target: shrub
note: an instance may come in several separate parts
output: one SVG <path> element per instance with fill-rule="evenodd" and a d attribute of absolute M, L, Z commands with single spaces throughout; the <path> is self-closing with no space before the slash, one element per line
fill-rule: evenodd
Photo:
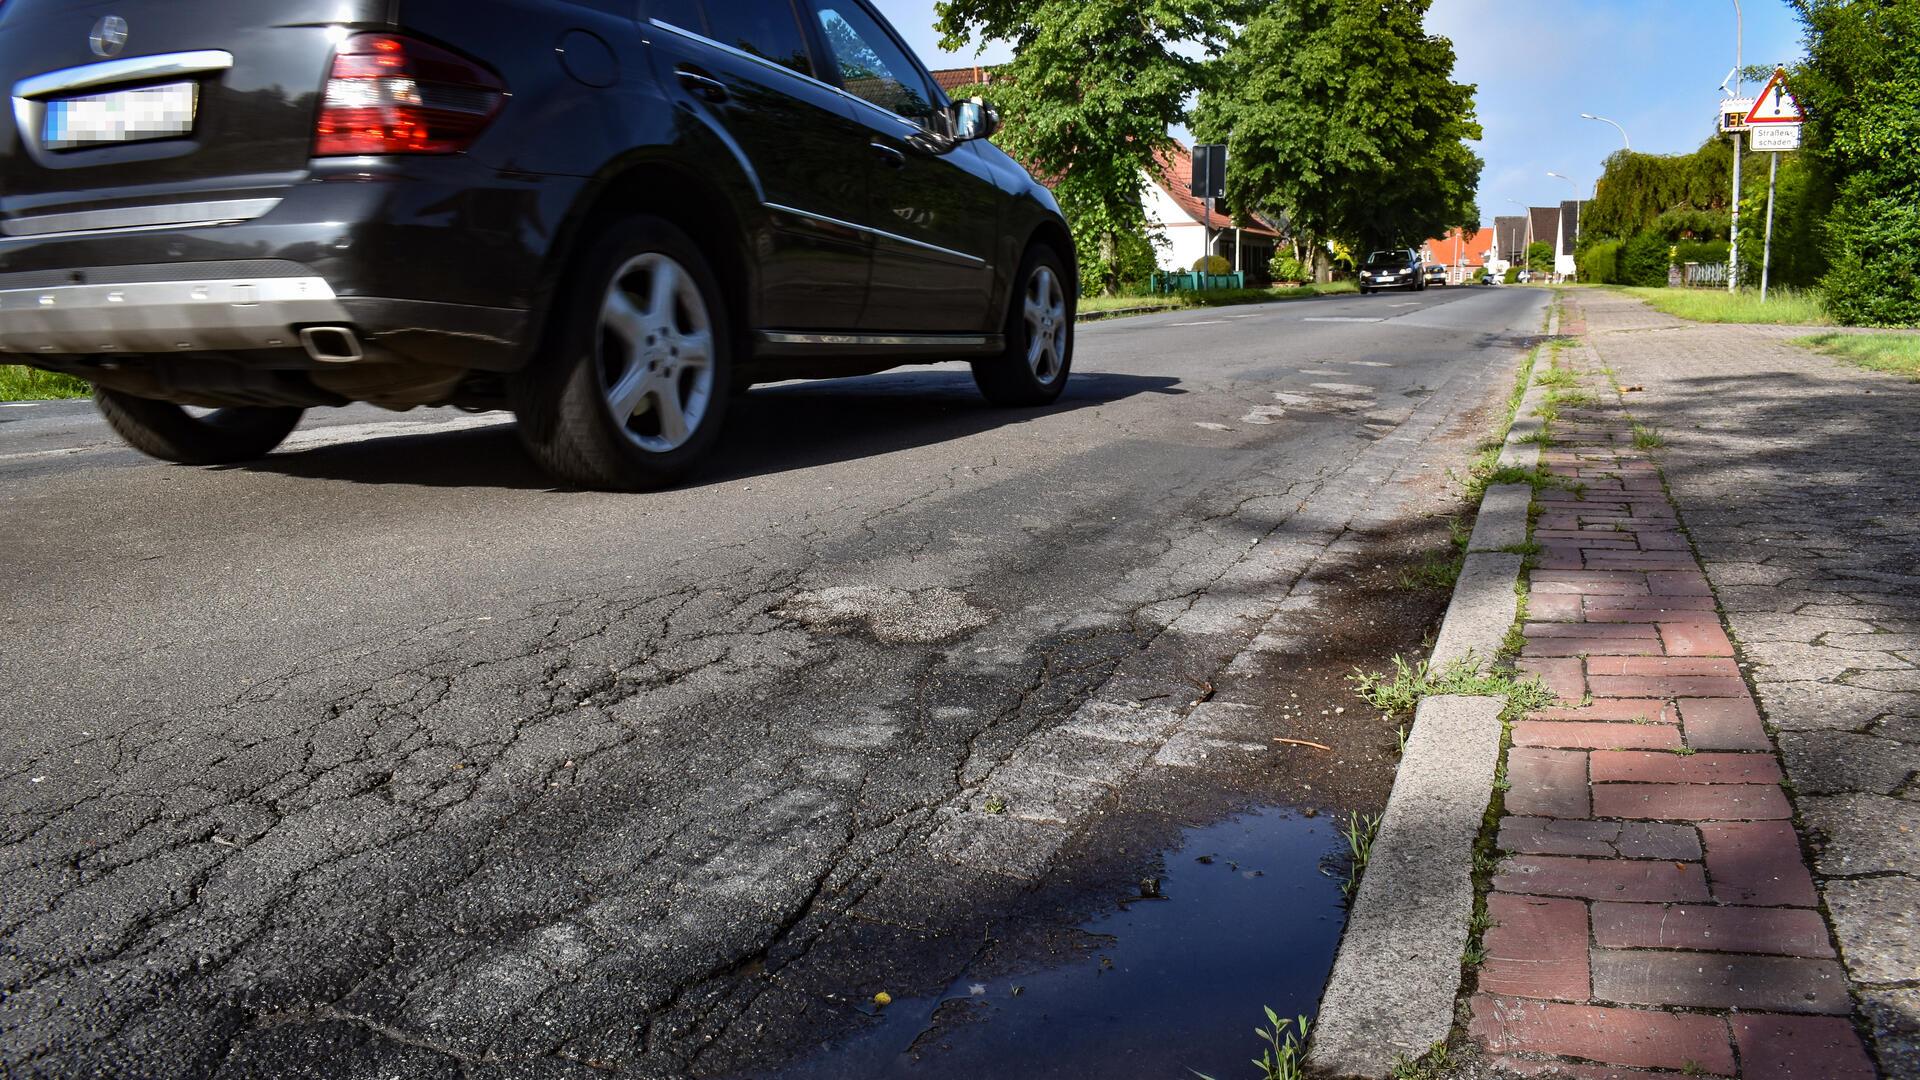
<path fill-rule="evenodd" d="M 1196 260 L 1192 266 L 1192 270 L 1211 275 L 1224 275 L 1232 272 L 1232 264 L 1227 258 L 1217 255 L 1208 255 Z"/>
<path fill-rule="evenodd" d="M 1621 244 L 1617 241 L 1608 240 L 1591 243 L 1576 254 L 1579 281 L 1598 284 L 1614 283 L 1619 280 L 1617 262 Z"/>
<path fill-rule="evenodd" d="M 1634 236 L 1623 245 L 1618 258 L 1617 282 L 1624 284 L 1648 287 L 1659 287 L 1667 284 L 1668 270 L 1671 264 L 1671 248 L 1665 236 L 1655 232 L 1644 232 Z"/>
<path fill-rule="evenodd" d="M 1519 272 L 1517 267 L 1509 266 L 1505 271 L 1502 279 L 1504 283 L 1513 284 L 1518 282 L 1518 276 Z"/>
<path fill-rule="evenodd" d="M 1546 273 L 1554 271 L 1555 258 L 1553 245 L 1543 241 L 1536 241 L 1528 247 L 1525 258 L 1528 269 L 1536 273 Z"/>
<path fill-rule="evenodd" d="M 1311 275 L 1306 265 L 1288 253 L 1275 254 L 1269 264 L 1269 273 L 1275 282 L 1303 282 L 1309 280 Z"/>
<path fill-rule="evenodd" d="M 1696 240 L 1682 240 L 1674 245 L 1674 260 L 1677 265 L 1692 262 L 1704 265 L 1723 264 L 1729 260 L 1730 245 L 1727 241 L 1717 240 L 1700 241 Z M 1755 246 L 1748 246 L 1743 255 L 1743 263 L 1747 258 L 1747 253 L 1755 252 Z"/>
<path fill-rule="evenodd" d="M 1485 267 L 1480 267 L 1474 271 L 1472 280 L 1477 284 L 1485 284 L 1489 276 L 1488 271 Z"/>

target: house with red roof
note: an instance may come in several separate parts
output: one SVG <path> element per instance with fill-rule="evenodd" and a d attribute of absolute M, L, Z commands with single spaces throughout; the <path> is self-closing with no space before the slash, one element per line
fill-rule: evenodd
<path fill-rule="evenodd" d="M 1463 228 L 1455 227 L 1444 236 L 1426 241 L 1421 250 L 1422 259 L 1429 263 L 1437 263 L 1448 267 L 1448 284 L 1461 284 L 1472 279 L 1477 271 L 1488 266 L 1497 257 L 1494 248 L 1497 229 L 1480 228 L 1469 238 Z"/>

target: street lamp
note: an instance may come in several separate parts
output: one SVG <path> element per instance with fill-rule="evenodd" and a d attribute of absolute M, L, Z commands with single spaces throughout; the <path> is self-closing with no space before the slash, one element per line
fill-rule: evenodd
<path fill-rule="evenodd" d="M 1581 113 L 1580 116 L 1585 119 L 1599 121 L 1614 126 L 1622 136 L 1624 148 L 1630 152 L 1631 148 L 1630 141 L 1624 128 L 1616 121 L 1589 113 Z"/>
<path fill-rule="evenodd" d="M 1572 178 L 1554 171 L 1549 170 L 1546 174 L 1550 177 L 1561 179 L 1567 182 L 1574 187 L 1576 208 L 1581 201 L 1578 197 L 1578 184 Z M 1577 245 L 1579 237 L 1579 217 L 1578 210 L 1576 210 L 1575 232 L 1574 239 Z"/>
<path fill-rule="evenodd" d="M 1741 193 L 1742 135 L 1738 130 L 1731 133 L 1733 153 L 1732 183 L 1733 187 L 1730 209 L 1728 279 L 1728 292 L 1735 293 L 1738 289 L 1739 265 L 1739 205 Z M 1734 82 L 1734 96 L 1739 99 L 1741 91 L 1742 40 L 1743 36 L 1742 15 L 1739 0 L 1733 0 L 1736 16 L 1736 58 Z"/>

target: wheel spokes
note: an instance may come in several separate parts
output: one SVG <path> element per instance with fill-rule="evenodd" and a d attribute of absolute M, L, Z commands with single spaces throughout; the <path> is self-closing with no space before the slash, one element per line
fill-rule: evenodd
<path fill-rule="evenodd" d="M 608 392 L 608 401 L 615 418 L 623 423 L 630 420 L 639 413 L 649 395 L 655 392 L 653 373 L 649 371 L 643 362 L 631 362 L 616 384 Z"/>

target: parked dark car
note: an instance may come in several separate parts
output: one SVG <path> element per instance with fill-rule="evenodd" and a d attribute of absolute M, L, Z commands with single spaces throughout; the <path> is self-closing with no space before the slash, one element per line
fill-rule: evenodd
<path fill-rule="evenodd" d="M 1381 289 L 1400 288 L 1423 290 L 1426 284 L 1418 253 L 1411 249 L 1391 249 L 1371 252 L 1358 272 L 1358 289 L 1363 294 Z"/>
<path fill-rule="evenodd" d="M 1430 263 L 1424 266 L 1423 270 L 1425 284 L 1445 286 L 1448 284 L 1448 269 L 1444 264 Z"/>
<path fill-rule="evenodd" d="M 951 102 L 866 0 L 126 0 L 12 0 L 0 5 L 0 75 L 15 104 L 0 120 L 0 358 L 90 379 L 105 417 L 134 447 L 173 462 L 226 463 L 270 452 L 309 408 L 363 401 L 386 407 L 512 408 L 527 448 L 555 476 L 586 487 L 643 488 L 678 479 L 717 441 L 731 394 L 759 381 L 865 374 L 909 363 L 968 358 L 984 396 L 1002 406 L 1050 404 L 1069 378 L 1078 279 L 1070 233 L 1049 192 L 989 141 L 999 119 L 982 100 Z"/>

